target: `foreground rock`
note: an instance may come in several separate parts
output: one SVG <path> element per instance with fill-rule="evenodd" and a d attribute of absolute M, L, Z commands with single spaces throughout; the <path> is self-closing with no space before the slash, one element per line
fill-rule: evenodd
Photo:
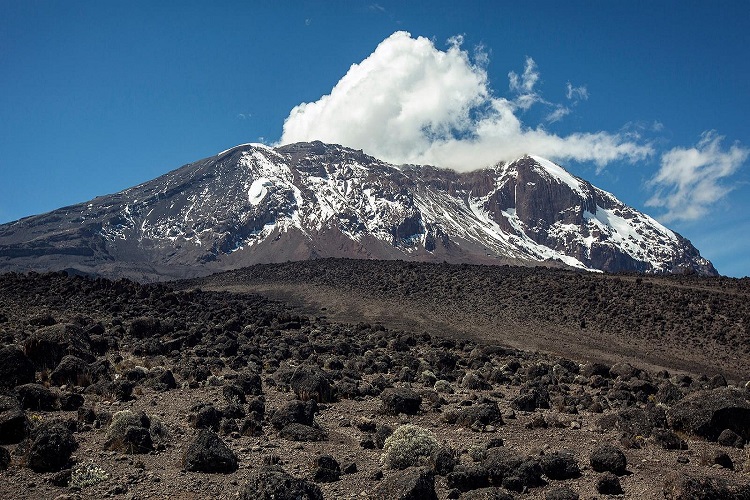
<path fill-rule="evenodd" d="M 712 440 L 716 440 L 724 430 L 729 429 L 746 440 L 750 439 L 750 393 L 733 389 L 718 389 L 709 391 L 700 391 L 687 396 L 673 406 L 667 414 L 671 425 L 674 429 L 688 432 Z"/>
<path fill-rule="evenodd" d="M 238 461 L 237 457 L 232 450 L 228 448 L 218 435 L 211 431 L 206 429 L 201 429 L 196 437 L 190 444 L 187 449 L 184 460 L 184 468 L 189 471 L 213 473 L 230 473 L 236 471 L 238 467 Z"/>
<path fill-rule="evenodd" d="M 437 500 L 434 482 L 434 475 L 433 471 L 426 467 L 416 468 L 412 467 L 396 473 L 390 476 L 377 486 L 369 497 L 375 500 Z"/>
<path fill-rule="evenodd" d="M 323 500 L 323 495 L 319 487 L 313 483 L 292 476 L 280 467 L 273 466 L 262 468 L 252 473 L 239 495 L 239 500 Z"/>
<path fill-rule="evenodd" d="M 53 472 L 62 469 L 68 462 L 73 452 L 79 446 L 68 428 L 62 425 L 53 423 L 49 425 L 44 425 L 36 431 L 30 446 L 27 461 L 28 467 L 38 472 Z"/>

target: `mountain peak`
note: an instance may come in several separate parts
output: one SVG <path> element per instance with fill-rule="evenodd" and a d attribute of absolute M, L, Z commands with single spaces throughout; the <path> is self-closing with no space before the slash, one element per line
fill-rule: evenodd
<path fill-rule="evenodd" d="M 717 273 L 687 240 L 549 160 L 531 154 L 492 169 L 463 173 L 420 166 L 395 166 L 353 149 L 317 141 L 273 147 L 254 143 L 240 145 L 168 173 L 153 181 L 81 204 L 0 226 L 0 269 L 49 269 L 78 268 L 84 271 L 146 279 L 197 275 L 257 263 L 327 257 L 345 257 L 482 263 L 565 266 L 593 270 L 662 273 L 690 270 L 705 274 Z"/>

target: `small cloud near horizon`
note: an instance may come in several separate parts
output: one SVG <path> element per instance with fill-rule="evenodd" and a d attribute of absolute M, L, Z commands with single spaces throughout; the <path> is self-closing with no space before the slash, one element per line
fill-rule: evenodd
<path fill-rule="evenodd" d="M 659 171 L 648 181 L 648 186 L 655 192 L 645 205 L 666 210 L 659 218 L 666 222 L 685 221 L 696 220 L 706 215 L 712 206 L 727 196 L 735 188 L 725 181 L 740 169 L 750 156 L 750 150 L 737 143 L 726 149 L 721 146 L 724 138 L 713 131 L 705 131 L 696 145 L 690 148 L 676 147 L 664 153 L 661 158 Z"/>

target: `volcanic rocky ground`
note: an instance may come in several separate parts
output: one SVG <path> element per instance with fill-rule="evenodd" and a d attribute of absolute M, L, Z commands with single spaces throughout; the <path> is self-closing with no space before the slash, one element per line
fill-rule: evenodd
<path fill-rule="evenodd" d="M 603 275 L 544 269 L 326 260 L 250 268 L 194 281 L 150 285 L 58 274 L 0 274 L 0 498 L 475 498 L 591 498 L 619 494 L 627 498 L 750 498 L 750 391 L 748 387 L 748 281 L 716 278 Z"/>

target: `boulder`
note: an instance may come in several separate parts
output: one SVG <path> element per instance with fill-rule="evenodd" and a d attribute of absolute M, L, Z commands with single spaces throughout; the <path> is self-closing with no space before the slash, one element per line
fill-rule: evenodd
<path fill-rule="evenodd" d="M 341 467 L 337 460 L 332 455 L 322 455 L 316 459 L 315 463 L 314 482 L 330 482 L 339 481 L 341 474 Z"/>
<path fill-rule="evenodd" d="M 323 494 L 319 487 L 313 483 L 305 480 L 296 478 L 277 466 L 266 466 L 252 472 L 238 496 L 239 500 L 323 500 Z"/>
<path fill-rule="evenodd" d="M 487 469 L 490 483 L 494 485 L 501 485 L 507 489 L 520 492 L 527 488 L 540 486 L 544 483 L 542 479 L 543 469 L 538 461 L 523 456 L 514 450 L 504 447 L 489 448 L 480 464 Z"/>
<path fill-rule="evenodd" d="M 608 444 L 602 444 L 594 449 L 590 456 L 590 462 L 592 469 L 598 472 L 611 472 L 618 475 L 623 475 L 626 471 L 627 461 L 625 455 L 618 447 Z"/>
<path fill-rule="evenodd" d="M 188 416 L 188 421 L 192 427 L 198 429 L 209 428 L 217 432 L 223 415 L 222 412 L 216 408 L 210 403 L 199 403 L 191 408 L 191 412 Z"/>
<path fill-rule="evenodd" d="M 668 410 L 667 415 L 669 424 L 674 430 L 687 432 L 715 441 L 726 428 L 731 430 L 746 440 L 750 439 L 750 396 L 749 392 L 733 389 L 724 388 L 706 391 L 698 391 L 683 398 Z"/>
<path fill-rule="evenodd" d="M 53 392 L 48 388 L 40 384 L 31 383 L 20 385 L 15 389 L 20 401 L 22 408 L 26 410 L 45 411 L 53 411 L 57 402 L 57 398 Z"/>
<path fill-rule="evenodd" d="M 20 403 L 16 397 L 6 394 L 0 394 L 0 444 L 13 444 L 21 442 L 26 435 L 28 422 Z"/>
<path fill-rule="evenodd" d="M 68 463 L 73 452 L 78 445 L 69 429 L 62 424 L 52 423 L 47 425 L 43 424 L 36 432 L 29 449 L 27 459 L 26 459 L 28 467 L 37 472 L 51 472 L 60 470 Z"/>
<path fill-rule="evenodd" d="M 544 473 L 548 478 L 556 480 L 562 480 L 575 478 L 580 476 L 580 469 L 577 461 L 572 452 L 564 451 L 548 454 L 543 456 L 540 461 Z"/>
<path fill-rule="evenodd" d="M 470 406 L 447 411 L 443 414 L 443 418 L 447 423 L 459 425 L 465 427 L 483 427 L 487 425 L 503 425 L 502 415 L 496 403 L 491 402 L 480 403 Z"/>
<path fill-rule="evenodd" d="M 730 447 L 743 448 L 744 444 L 744 439 L 739 435 L 735 432 L 730 429 L 726 429 L 719 434 L 717 441 L 720 445 Z"/>
<path fill-rule="evenodd" d="M 319 428 L 294 422 L 285 426 L 279 430 L 279 435 L 284 438 L 292 441 L 313 442 L 323 441 L 327 439 L 327 434 Z"/>
<path fill-rule="evenodd" d="M 9 451 L 5 447 L 0 447 L 0 470 L 7 470 L 10 464 L 11 460 L 11 456 Z"/>
<path fill-rule="evenodd" d="M 568 487 L 560 487 L 551 489 L 547 492 L 545 496 L 545 500 L 579 500 L 580 497 L 578 493 Z"/>
<path fill-rule="evenodd" d="M 88 364 L 79 357 L 71 355 L 65 355 L 60 362 L 55 368 L 50 375 L 50 379 L 51 383 L 58 386 L 65 385 L 81 386 L 83 387 L 87 386 L 91 383 L 88 371 Z"/>
<path fill-rule="evenodd" d="M 289 382 L 290 387 L 298 398 L 304 401 L 312 399 L 319 403 L 335 402 L 335 392 L 329 380 L 324 371 L 316 367 L 303 366 L 296 369 L 292 375 Z"/>
<path fill-rule="evenodd" d="M 305 402 L 299 401 L 295 401 L 289 402 L 273 412 L 270 421 L 275 428 L 280 429 L 290 424 L 295 423 L 312 426 L 314 422 L 314 416 L 317 411 L 317 404 L 315 400 L 310 400 Z"/>
<path fill-rule="evenodd" d="M 82 328 L 73 324 L 56 324 L 51 326 L 44 327 L 38 330 L 29 337 L 24 344 L 25 353 L 35 366 L 36 370 L 53 369 L 58 365 L 65 355 L 74 355 L 88 362 L 94 361 L 95 357 L 91 354 L 90 339 Z"/>
<path fill-rule="evenodd" d="M 676 472 L 669 475 L 665 481 L 662 492 L 665 499 L 671 500 L 716 499 L 745 499 L 750 498 L 750 483 L 746 483 L 742 484 L 728 481 L 724 479 L 711 477 L 703 477 L 699 478 L 690 476 L 683 473 Z"/>
<path fill-rule="evenodd" d="M 424 467 L 413 467 L 398 472 L 390 476 L 379 484 L 371 494 L 369 498 L 376 500 L 437 500 L 437 495 L 435 491 L 434 473 L 430 468 Z"/>
<path fill-rule="evenodd" d="M 455 466 L 453 470 L 446 475 L 446 482 L 449 487 L 464 491 L 474 490 L 489 486 L 489 474 L 486 468 L 478 464 L 460 464 Z"/>
<path fill-rule="evenodd" d="M 184 457 L 184 468 L 189 471 L 197 472 L 218 473 L 230 473 L 236 471 L 238 467 L 238 462 L 237 457 L 232 450 L 228 448 L 218 435 L 211 431 L 206 429 L 201 429 L 196 437 L 189 445 Z"/>
<path fill-rule="evenodd" d="M 382 409 L 384 413 L 393 415 L 404 414 L 416 414 L 419 410 L 422 400 L 421 396 L 413 390 L 406 388 L 388 388 L 382 391 L 380 396 L 382 403 Z"/>
<path fill-rule="evenodd" d="M 35 370 L 34 365 L 28 357 L 19 349 L 13 346 L 7 346 L 0 349 L 0 388 L 10 388 L 35 381 Z"/>
<path fill-rule="evenodd" d="M 614 473 L 607 471 L 602 474 L 597 478 L 596 485 L 596 490 L 600 493 L 607 495 L 618 495 L 623 493 L 623 491 L 618 477 Z"/>

